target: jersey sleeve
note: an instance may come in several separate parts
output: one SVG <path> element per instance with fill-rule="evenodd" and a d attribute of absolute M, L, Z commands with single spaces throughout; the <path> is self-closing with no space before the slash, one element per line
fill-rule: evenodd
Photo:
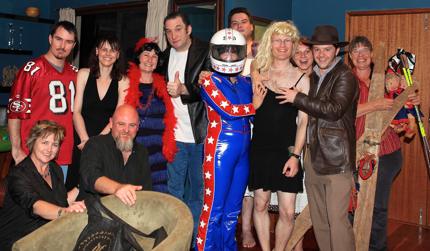
<path fill-rule="evenodd" d="M 250 116 L 255 114 L 255 109 L 252 103 L 240 104 L 232 104 L 222 92 L 216 85 L 212 76 L 210 76 L 204 80 L 201 86 L 201 92 L 203 100 L 218 113 L 222 117 L 228 119 L 234 119 L 240 117 Z"/>
<path fill-rule="evenodd" d="M 8 118 L 13 119 L 28 119 L 30 118 L 32 102 L 31 90 L 32 88 L 32 83 L 35 79 L 35 75 L 41 67 L 37 66 L 35 62 L 29 61 L 25 66 L 20 69 L 16 77 L 13 85 L 11 91 L 10 97 L 8 103 Z"/>

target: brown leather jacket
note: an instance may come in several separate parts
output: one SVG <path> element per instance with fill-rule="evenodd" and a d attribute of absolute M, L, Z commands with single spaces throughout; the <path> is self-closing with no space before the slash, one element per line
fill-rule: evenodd
<path fill-rule="evenodd" d="M 317 173 L 323 175 L 332 174 L 336 174 L 355 170 L 356 141 L 355 136 L 355 122 L 359 92 L 358 84 L 349 67 L 339 61 L 335 67 L 326 75 L 317 94 L 317 88 L 319 77 L 313 72 L 310 78 L 310 88 L 308 96 L 302 93 L 297 94 L 294 103 L 299 109 L 309 114 L 308 128 L 309 148 L 311 156 L 312 165 Z"/>

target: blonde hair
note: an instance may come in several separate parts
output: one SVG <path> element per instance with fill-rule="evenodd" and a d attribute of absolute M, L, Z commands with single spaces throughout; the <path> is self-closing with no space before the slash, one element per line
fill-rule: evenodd
<path fill-rule="evenodd" d="M 279 35 L 287 35 L 292 39 L 293 43 L 293 48 L 291 53 L 291 57 L 292 57 L 297 46 L 300 38 L 300 34 L 297 28 L 292 21 L 288 20 L 289 21 L 284 21 L 274 22 L 268 27 L 263 36 L 260 43 L 257 54 L 255 59 L 257 68 L 261 71 L 267 71 L 272 63 L 272 53 L 271 51 L 272 47 L 271 43 L 271 39 L 274 34 Z"/>
<path fill-rule="evenodd" d="M 64 137 L 65 131 L 64 127 L 60 125 L 53 121 L 47 120 L 40 120 L 32 127 L 27 140 L 26 144 L 30 152 L 30 154 L 33 150 L 33 149 L 35 142 L 38 138 L 44 138 L 52 134 L 54 135 L 54 139 L 60 143 L 63 141 Z"/>

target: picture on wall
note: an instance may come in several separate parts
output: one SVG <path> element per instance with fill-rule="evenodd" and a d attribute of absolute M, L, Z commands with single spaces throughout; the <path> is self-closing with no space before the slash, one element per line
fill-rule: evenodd
<path fill-rule="evenodd" d="M 255 37 L 255 41 L 260 41 L 265 31 L 272 21 L 272 20 L 260 17 L 254 16 L 253 17 L 255 27 L 254 31 Z"/>

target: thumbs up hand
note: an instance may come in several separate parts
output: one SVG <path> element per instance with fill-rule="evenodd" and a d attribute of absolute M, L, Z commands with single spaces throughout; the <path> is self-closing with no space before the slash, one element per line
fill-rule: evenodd
<path fill-rule="evenodd" d="M 176 71 L 173 83 L 169 81 L 167 84 L 167 88 L 169 95 L 175 98 L 182 94 L 182 91 L 185 87 L 181 82 L 179 78 L 179 71 Z"/>

